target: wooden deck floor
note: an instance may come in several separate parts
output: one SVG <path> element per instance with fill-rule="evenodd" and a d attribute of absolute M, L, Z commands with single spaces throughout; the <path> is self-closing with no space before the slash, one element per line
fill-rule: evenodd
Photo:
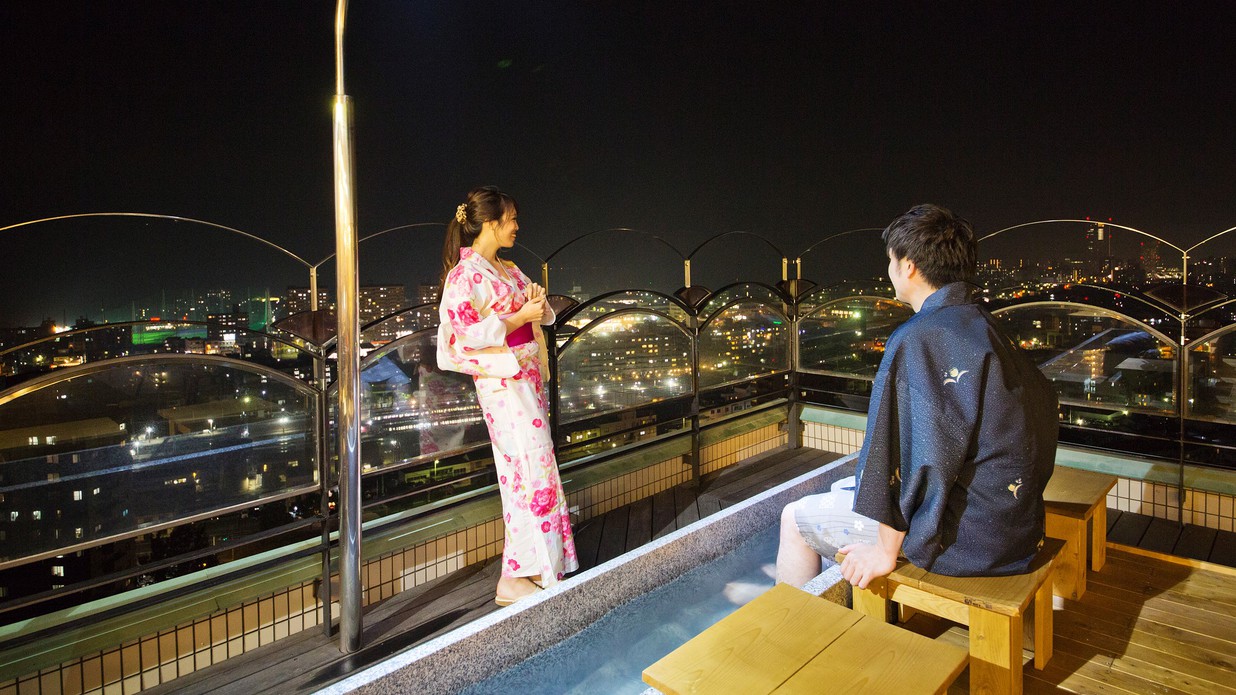
<path fill-rule="evenodd" d="M 1200 569 L 1113 548 L 1102 571 L 1089 575 L 1088 590 L 1080 601 L 1056 599 L 1054 654 L 1044 671 L 1033 670 L 1031 653 L 1025 652 L 1024 681 L 1025 693 L 1131 694 L 1158 693 L 1177 695 L 1208 693 L 1236 694 L 1236 571 L 1223 567 Z M 917 615 L 907 627 L 967 649 L 967 629 Z M 953 694 L 968 693 L 968 672 L 964 672 L 949 692 Z"/>
<path fill-rule="evenodd" d="M 1055 654 L 1046 671 L 1026 667 L 1026 693 L 1236 693 L 1236 571 L 1228 568 L 1197 569 L 1113 548 L 1103 571 L 1091 574 L 1087 593 L 1080 602 L 1057 599 Z M 346 657 L 318 629 L 309 631 L 144 692 L 234 695 L 300 693 L 316 690 L 387 657 L 498 609 L 492 600 L 498 573 L 497 560 L 472 566 L 369 608 L 365 616 L 364 649 Z M 761 456 L 706 477 L 698 488 L 681 486 L 576 525 L 576 540 L 582 568 L 587 569 L 832 460 L 837 456 L 809 448 Z M 1206 545 L 1207 559 L 1230 558 L 1236 533 L 1201 533 L 1139 515 L 1109 511 L 1109 541 L 1193 557 Z M 968 637 L 965 628 L 919 618 L 909 627 L 965 647 Z M 968 693 L 968 676 L 964 673 L 950 693 Z M 1163 550 L 1165 538 L 1171 538 L 1170 550 Z"/>

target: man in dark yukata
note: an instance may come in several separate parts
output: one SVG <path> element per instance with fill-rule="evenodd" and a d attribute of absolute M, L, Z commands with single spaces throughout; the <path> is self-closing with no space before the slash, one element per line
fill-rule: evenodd
<path fill-rule="evenodd" d="M 801 586 L 821 571 L 821 558 L 843 553 L 842 577 L 860 588 L 892 571 L 900 554 L 919 568 L 951 576 L 987 576 L 1025 573 L 1041 545 L 1045 523 L 1042 493 L 1053 471 L 1058 422 L 1056 394 L 1048 381 L 1030 360 L 1003 334 L 987 311 L 972 302 L 970 281 L 976 269 L 976 242 L 970 223 L 935 205 L 919 205 L 896 219 L 882 232 L 889 260 L 888 272 L 898 299 L 912 306 L 916 314 L 891 335 L 873 385 L 865 439 L 858 457 L 857 475 L 834 484 L 830 492 L 806 497 L 787 506 L 783 512 L 777 564 L 777 581 Z"/>

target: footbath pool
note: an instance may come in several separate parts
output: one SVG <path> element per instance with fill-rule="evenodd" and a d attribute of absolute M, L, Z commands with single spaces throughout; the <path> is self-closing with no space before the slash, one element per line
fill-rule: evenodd
<path fill-rule="evenodd" d="M 567 694 L 602 693 L 617 695 L 642 693 L 649 687 L 641 681 L 641 671 L 772 586 L 778 531 L 774 525 L 758 533 L 722 557 L 691 570 L 667 584 L 622 605 L 577 634 L 498 675 L 461 691 L 467 695 L 527 691 Z"/>

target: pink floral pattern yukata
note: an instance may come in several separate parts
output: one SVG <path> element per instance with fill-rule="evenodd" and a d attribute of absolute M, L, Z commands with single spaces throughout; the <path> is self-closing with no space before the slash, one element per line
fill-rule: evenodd
<path fill-rule="evenodd" d="M 447 275 L 440 306 L 437 361 L 440 368 L 472 375 L 491 440 L 501 495 L 505 528 L 502 575 L 506 577 L 539 577 L 546 587 L 579 568 L 566 502 L 561 483 L 548 422 L 544 375 L 548 373 L 545 341 L 540 326 L 533 326 L 535 340 L 509 347 L 503 317 L 519 310 L 526 300 L 526 289 L 531 282 L 514 264 L 504 262 L 505 277 L 470 247 L 461 248 L 460 261 Z M 544 323 L 550 325 L 555 316 L 548 310 Z"/>

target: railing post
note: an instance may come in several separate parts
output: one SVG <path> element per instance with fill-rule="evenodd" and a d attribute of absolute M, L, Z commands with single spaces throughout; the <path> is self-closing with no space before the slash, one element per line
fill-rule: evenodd
<path fill-rule="evenodd" d="M 336 226 L 337 350 L 339 402 L 337 412 L 340 480 L 339 518 L 341 599 L 340 649 L 347 654 L 361 648 L 361 582 L 360 565 L 361 547 L 360 436 L 359 394 L 360 387 L 359 322 L 357 262 L 357 235 L 355 223 L 355 182 L 353 171 L 351 100 L 343 90 L 343 60 L 342 39 L 347 0 L 338 0 L 336 20 L 336 59 L 337 89 L 333 112 L 333 140 Z"/>
<path fill-rule="evenodd" d="M 559 383 L 561 376 L 558 369 L 558 362 L 555 326 L 544 326 L 542 329 L 546 345 L 548 375 L 547 373 L 545 381 L 548 387 L 547 400 L 549 421 L 551 435 L 555 444 L 555 453 L 561 450 L 562 442 L 558 439 L 560 435 L 559 425 L 560 421 Z"/>
<path fill-rule="evenodd" d="M 786 283 L 790 300 L 785 306 L 785 312 L 789 319 L 791 334 L 789 342 L 789 410 L 787 418 L 787 448 L 796 449 L 802 446 L 799 387 L 799 323 L 798 284 L 797 280 Z"/>
<path fill-rule="evenodd" d="M 689 314 L 690 326 L 692 331 L 691 352 L 691 361 L 692 397 L 689 414 L 691 426 L 691 449 L 689 453 L 691 469 L 691 480 L 694 486 L 699 486 L 701 475 L 700 408 L 700 331 L 698 311 L 698 307 L 692 306 Z M 687 265 L 689 279 L 689 259 Z"/>
<path fill-rule="evenodd" d="M 329 404 L 327 396 L 328 387 L 325 369 L 326 356 L 319 347 L 319 352 L 313 356 L 314 382 L 318 390 L 316 420 L 315 425 L 317 448 L 319 462 L 321 531 L 322 541 L 322 567 L 321 582 L 319 594 L 323 604 L 323 618 L 322 623 L 325 637 L 329 638 L 332 630 L 332 610 L 331 605 L 333 600 L 331 582 L 331 521 L 330 504 L 331 475 L 329 443 Z M 316 295 L 311 301 L 312 310 L 317 311 Z"/>

